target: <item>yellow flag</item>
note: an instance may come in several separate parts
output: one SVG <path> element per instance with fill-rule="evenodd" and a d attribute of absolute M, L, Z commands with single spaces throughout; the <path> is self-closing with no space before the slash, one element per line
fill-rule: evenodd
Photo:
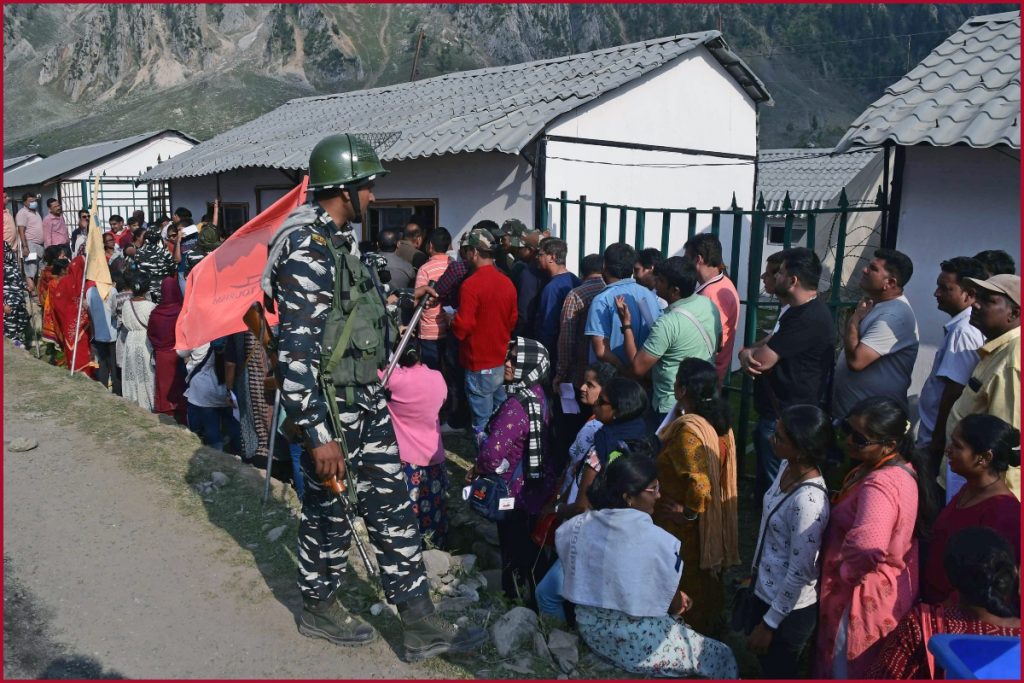
<path fill-rule="evenodd" d="M 113 283 L 103 245 L 102 232 L 96 221 L 96 210 L 99 194 L 99 186 L 100 178 L 96 175 L 92 197 L 89 229 L 86 244 L 86 279 L 94 281 L 102 299 L 106 300 L 113 287 Z"/>

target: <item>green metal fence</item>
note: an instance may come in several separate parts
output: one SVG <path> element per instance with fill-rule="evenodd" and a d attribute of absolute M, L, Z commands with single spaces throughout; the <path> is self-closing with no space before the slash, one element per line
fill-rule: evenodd
<path fill-rule="evenodd" d="M 97 221 L 104 226 L 112 215 L 119 215 L 126 219 L 136 210 L 144 210 L 147 220 L 151 221 L 163 214 L 169 215 L 171 210 L 168 184 L 165 180 L 149 183 L 136 187 L 137 177 L 129 176 L 109 176 L 104 174 L 100 176 L 99 195 L 96 202 Z M 90 175 L 88 179 L 63 181 L 58 188 L 58 197 L 61 201 L 66 213 L 70 214 L 79 210 L 92 208 L 94 177 Z"/>
<path fill-rule="evenodd" d="M 780 208 L 768 210 L 762 195 L 753 211 L 739 207 L 734 196 L 729 207 L 673 209 L 637 207 L 589 201 L 585 195 L 571 200 L 563 190 L 558 198 L 546 198 L 542 214 L 543 225 L 557 224 L 557 234 L 568 242 L 571 251 L 575 244 L 579 264 L 588 252 L 587 246 L 596 230 L 598 251 L 602 252 L 609 243 L 628 242 L 638 250 L 649 247 L 659 248 L 663 255 L 670 257 L 673 243 L 679 245 L 700 232 L 709 231 L 722 240 L 728 275 L 740 293 L 741 314 L 744 325 L 743 345 L 750 345 L 772 328 L 766 322 L 775 322 L 780 304 L 762 292 L 760 276 L 765 263 L 766 227 L 770 219 L 784 220 L 783 247 L 804 246 L 830 258 L 832 272 L 828 282 L 827 302 L 837 327 L 844 312 L 856 306 L 858 298 L 855 292 L 848 292 L 843 277 L 845 263 L 862 244 L 848 245 L 849 218 L 854 214 L 869 214 L 884 222 L 887 207 L 885 194 L 880 189 L 873 202 L 861 202 L 852 207 L 844 188 L 832 208 L 794 209 L 788 194 Z M 734 372 L 724 388 L 739 397 L 737 440 L 741 472 L 745 458 L 751 419 L 752 379 L 744 374 L 739 382 Z M 793 241 L 793 224 L 798 219 L 807 222 L 803 240 Z M 826 239 L 818 243 L 819 228 L 824 228 Z M 588 214 L 597 215 L 597 223 L 588 222 Z"/>

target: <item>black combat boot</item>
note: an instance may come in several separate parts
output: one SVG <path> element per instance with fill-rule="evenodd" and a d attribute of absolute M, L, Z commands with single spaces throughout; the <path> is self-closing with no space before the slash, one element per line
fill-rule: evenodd
<path fill-rule="evenodd" d="M 326 639 L 334 644 L 347 646 L 368 644 L 377 638 L 377 631 L 360 617 L 351 613 L 335 598 L 324 601 L 314 601 L 304 598 L 303 610 L 300 616 L 298 629 L 300 633 L 309 637 Z"/>
<path fill-rule="evenodd" d="M 478 648 L 486 639 L 486 630 L 475 626 L 461 627 L 445 619 L 436 613 L 433 605 L 427 596 L 420 596 L 397 606 L 404 625 L 403 640 L 405 662 L 418 662 L 442 654 L 456 654 L 469 652 Z"/>

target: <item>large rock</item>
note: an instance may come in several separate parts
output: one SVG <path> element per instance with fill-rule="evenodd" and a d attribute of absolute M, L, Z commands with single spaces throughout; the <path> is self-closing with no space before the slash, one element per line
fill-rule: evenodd
<path fill-rule="evenodd" d="M 23 452 L 35 449 L 38 445 L 38 440 L 22 437 L 17 437 L 7 442 L 7 450 L 14 452 Z"/>
<path fill-rule="evenodd" d="M 449 572 L 451 566 L 451 556 L 447 553 L 443 551 L 435 549 L 430 549 L 423 552 L 423 558 L 428 578 L 431 577 L 441 577 Z"/>
<path fill-rule="evenodd" d="M 215 488 L 221 488 L 225 486 L 229 483 L 229 477 L 224 473 L 219 471 L 215 471 L 211 473 L 211 482 Z"/>
<path fill-rule="evenodd" d="M 555 628 L 549 636 L 547 645 L 550 652 L 564 673 L 569 673 L 575 669 L 579 661 L 578 640 L 577 636 Z"/>
<path fill-rule="evenodd" d="M 477 561 L 477 557 L 473 554 L 451 556 L 451 566 L 452 570 L 459 569 L 466 573 L 470 573 L 475 569 Z"/>
<path fill-rule="evenodd" d="M 518 606 L 511 609 L 494 623 L 491 630 L 495 646 L 500 656 L 506 657 L 514 650 L 521 641 L 526 640 L 532 643 L 533 635 L 539 630 L 538 617 L 533 611 L 524 607 Z"/>
<path fill-rule="evenodd" d="M 287 525 L 282 525 L 270 530 L 267 534 L 266 538 L 268 542 L 276 542 L 283 534 L 287 529 Z"/>

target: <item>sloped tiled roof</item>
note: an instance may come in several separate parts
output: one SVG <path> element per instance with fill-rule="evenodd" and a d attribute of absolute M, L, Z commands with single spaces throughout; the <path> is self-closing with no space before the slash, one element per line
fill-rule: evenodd
<path fill-rule="evenodd" d="M 149 132 L 118 140 L 96 143 L 65 150 L 36 162 L 4 174 L 4 187 L 15 187 L 39 185 L 62 177 L 105 158 L 129 149 L 150 139 L 168 132 L 175 133 L 191 141 L 196 142 L 193 138 L 178 131 L 168 129 Z"/>
<path fill-rule="evenodd" d="M 28 154 L 26 155 L 22 155 L 10 158 L 4 158 L 3 163 L 3 168 L 6 169 L 16 166 L 27 160 L 31 159 L 34 157 L 38 157 L 42 158 L 42 156 L 37 154 Z"/>
<path fill-rule="evenodd" d="M 497 151 L 517 155 L 551 120 L 630 82 L 703 45 L 754 101 L 771 102 L 769 93 L 749 68 L 731 51 L 717 30 L 656 39 L 575 55 L 508 66 L 458 72 L 408 83 L 331 95 L 295 99 L 250 122 L 219 135 L 149 170 L 142 180 L 200 176 L 246 167 L 304 169 L 313 146 L 329 132 L 352 132 L 366 135 L 385 161 L 473 151 Z"/>
<path fill-rule="evenodd" d="M 886 93 L 857 118 L 837 146 L 837 152 L 853 148 L 877 146 L 891 140 L 900 145 L 929 144 L 939 146 L 966 144 L 979 149 L 1003 144 L 1020 150 L 1020 11 L 971 18 L 899 81 L 887 88 Z"/>
<path fill-rule="evenodd" d="M 799 211 L 820 208 L 838 195 L 879 151 L 869 150 L 830 156 L 833 150 L 829 148 L 762 149 L 758 155 L 757 194 L 764 197 L 766 208 L 771 211 L 780 210 L 788 191 L 793 211 Z"/>

